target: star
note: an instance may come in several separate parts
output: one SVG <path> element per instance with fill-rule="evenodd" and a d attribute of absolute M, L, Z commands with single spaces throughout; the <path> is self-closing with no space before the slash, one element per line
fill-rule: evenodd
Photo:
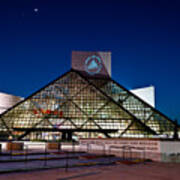
<path fill-rule="evenodd" d="M 38 8 L 34 8 L 34 12 L 38 13 L 37 12 L 40 10 Z"/>

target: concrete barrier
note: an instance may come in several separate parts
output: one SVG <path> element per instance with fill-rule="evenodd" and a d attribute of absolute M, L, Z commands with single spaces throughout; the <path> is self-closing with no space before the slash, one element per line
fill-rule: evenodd
<path fill-rule="evenodd" d="M 107 154 L 113 154 L 120 157 L 129 158 L 152 159 L 151 160 L 155 161 L 168 162 L 179 162 L 180 160 L 180 141 L 164 140 L 160 139 L 134 138 L 120 138 L 114 139 L 116 138 L 109 139 L 104 138 L 104 139 L 89 138 L 87 139 L 80 139 L 79 144 L 80 144 L 80 148 L 84 150 L 88 150 L 89 145 L 91 148 L 90 147 L 91 152 L 101 152 L 102 154 L 102 149 L 99 145 L 99 143 L 104 144 L 105 147 L 104 150 Z"/>

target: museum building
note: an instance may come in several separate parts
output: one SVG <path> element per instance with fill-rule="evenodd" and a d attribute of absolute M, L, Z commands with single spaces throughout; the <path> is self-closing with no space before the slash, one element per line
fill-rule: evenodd
<path fill-rule="evenodd" d="M 13 106 L 0 115 L 0 134 L 6 134 L 7 139 L 20 140 L 72 140 L 73 135 L 82 138 L 119 138 L 123 137 L 134 138 L 164 138 L 173 139 L 175 130 L 178 131 L 177 124 L 144 100 L 134 93 L 130 91 L 117 82 L 112 79 L 111 74 L 111 52 L 88 52 L 72 51 L 72 66 L 70 70 L 34 93 Z"/>

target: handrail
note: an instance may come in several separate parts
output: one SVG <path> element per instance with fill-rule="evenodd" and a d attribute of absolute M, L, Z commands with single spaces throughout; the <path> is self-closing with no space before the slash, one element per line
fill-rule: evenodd
<path fill-rule="evenodd" d="M 91 151 L 90 150 L 91 145 L 101 146 L 103 151 L 104 156 L 106 153 L 105 144 L 101 142 L 98 142 L 98 144 L 93 142 L 89 142 L 88 144 L 87 142 L 87 152 Z"/>
<path fill-rule="evenodd" d="M 145 147 L 141 147 L 127 146 L 122 146 L 110 145 L 109 148 L 109 156 L 111 154 L 111 150 L 114 149 L 122 149 L 123 155 L 123 160 L 125 157 L 125 151 L 128 151 L 129 149 L 130 154 L 130 158 L 132 158 L 132 155 L 133 149 L 136 150 L 143 150 L 143 159 L 147 158 L 146 157 L 146 154 Z"/>

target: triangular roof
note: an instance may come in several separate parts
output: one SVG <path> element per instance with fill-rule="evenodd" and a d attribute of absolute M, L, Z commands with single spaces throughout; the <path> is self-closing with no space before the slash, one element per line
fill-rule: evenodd
<path fill-rule="evenodd" d="M 9 135 L 13 136 L 14 138 L 21 139 L 33 131 L 58 131 L 62 132 L 68 130 L 74 132 L 97 132 L 102 133 L 109 137 L 122 137 L 130 134 L 134 135 L 141 134 L 151 136 L 158 134 L 171 134 L 174 128 L 174 122 L 136 96 L 126 89 L 110 78 L 92 78 L 84 76 L 80 71 L 71 69 L 71 70 L 59 77 L 31 95 L 2 114 L 0 115 L 1 131 L 7 131 Z"/>

